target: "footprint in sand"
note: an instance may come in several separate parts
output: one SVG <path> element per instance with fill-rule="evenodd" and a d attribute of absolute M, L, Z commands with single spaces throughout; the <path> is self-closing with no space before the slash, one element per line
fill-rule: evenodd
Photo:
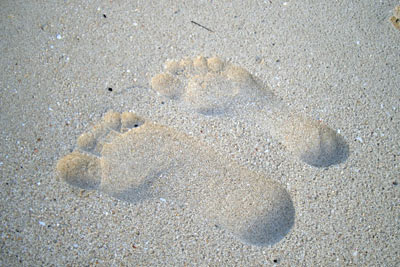
<path fill-rule="evenodd" d="M 100 123 L 78 138 L 76 150 L 59 160 L 57 167 L 58 174 L 64 181 L 79 188 L 99 190 L 119 199 L 134 203 L 151 198 L 162 198 L 188 204 L 210 221 L 220 225 L 244 242 L 260 246 L 271 245 L 282 239 L 289 231 L 294 223 L 294 208 L 290 197 L 285 189 L 278 183 L 244 168 L 217 153 L 208 146 L 184 134 L 167 127 L 150 123 L 130 112 L 119 113 L 109 111 Z"/>
<path fill-rule="evenodd" d="M 261 85 L 247 70 L 224 61 L 217 57 L 207 58 L 200 56 L 192 60 L 187 58 L 180 61 L 169 61 L 165 63 L 165 72 L 155 75 L 151 80 L 151 87 L 161 95 L 177 102 L 184 108 L 209 116 L 232 116 L 236 119 L 246 121 L 251 119 L 266 132 L 277 138 L 291 151 L 307 164 L 317 167 L 326 167 L 344 161 L 348 155 L 348 147 L 343 138 L 330 128 L 319 121 L 313 120 L 300 114 L 296 114 L 287 107 L 282 101 L 278 100 L 270 90 Z"/>

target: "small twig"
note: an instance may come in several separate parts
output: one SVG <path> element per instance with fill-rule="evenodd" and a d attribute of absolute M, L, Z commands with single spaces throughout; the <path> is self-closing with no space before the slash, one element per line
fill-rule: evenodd
<path fill-rule="evenodd" d="M 211 32 L 215 32 L 214 31 L 198 23 L 194 21 L 192 21 L 190 22 L 205 29 Z"/>

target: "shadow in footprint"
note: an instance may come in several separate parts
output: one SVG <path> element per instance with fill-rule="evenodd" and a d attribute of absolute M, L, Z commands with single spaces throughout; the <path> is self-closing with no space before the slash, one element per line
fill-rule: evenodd
<path fill-rule="evenodd" d="M 323 143 L 321 143 L 318 149 L 314 151 L 310 150 L 305 153 L 300 155 L 300 159 L 310 165 L 316 167 L 321 168 L 328 167 L 345 162 L 349 155 L 349 147 L 348 145 L 342 136 L 336 135 L 335 138 L 335 145 L 328 147 Z"/>
<path fill-rule="evenodd" d="M 161 171 L 156 173 L 147 175 L 147 176 L 140 185 L 136 186 L 132 186 L 127 188 L 120 192 L 109 192 L 103 189 L 103 191 L 120 200 L 132 203 L 133 204 L 141 202 L 148 199 L 152 199 L 158 197 L 152 188 L 153 186 L 164 172 L 165 171 Z"/>
<path fill-rule="evenodd" d="M 281 207 L 277 208 L 270 212 L 268 216 L 258 218 L 249 224 L 248 230 L 242 233 L 241 234 L 240 238 L 246 243 L 259 246 L 269 246 L 273 245 L 277 243 L 281 240 L 287 235 L 294 224 L 295 218 L 295 209 L 291 200 L 287 202 L 285 207 Z"/>

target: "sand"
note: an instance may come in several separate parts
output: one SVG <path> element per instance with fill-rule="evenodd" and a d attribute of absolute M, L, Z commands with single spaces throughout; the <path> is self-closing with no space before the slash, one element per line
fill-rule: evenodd
<path fill-rule="evenodd" d="M 400 264 L 399 217 L 399 166 L 400 32 L 398 28 L 398 2 L 324 3 L 263 1 L 256 3 L 195 1 L 191 3 L 108 1 L 91 2 L 71 1 L 60 3 L 10 1 L 1 5 L 1 152 L 0 156 L 1 184 L 1 244 L 0 261 L 2 266 L 74 266 L 167 265 L 258 266 L 262 265 L 393 266 Z M 179 68 L 189 62 L 196 62 L 196 73 L 189 67 Z"/>

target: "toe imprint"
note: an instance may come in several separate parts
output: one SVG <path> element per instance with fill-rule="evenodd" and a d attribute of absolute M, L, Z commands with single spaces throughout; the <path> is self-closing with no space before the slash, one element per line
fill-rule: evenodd
<path fill-rule="evenodd" d="M 393 26 L 398 30 L 400 30 L 400 6 L 396 6 L 394 9 L 394 15 L 390 17 L 390 20 Z"/>
<path fill-rule="evenodd" d="M 76 151 L 59 160 L 56 168 L 59 174 L 60 178 L 64 180 L 71 185 L 79 187 L 83 189 L 95 189 L 99 187 L 100 181 L 100 171 L 99 167 L 100 163 L 96 157 L 90 155 L 86 155 Z"/>
<path fill-rule="evenodd" d="M 198 112 L 204 114 L 211 115 L 223 113 L 227 111 L 235 101 L 240 94 L 246 94 L 248 88 L 253 88 L 255 82 L 249 72 L 242 68 L 234 65 L 223 62 L 220 58 L 216 57 L 207 59 L 201 56 L 192 60 L 188 59 L 184 59 L 179 62 L 173 61 L 167 61 L 165 65 L 165 72 L 154 76 L 151 81 L 152 88 L 160 94 L 171 99 L 181 100 L 189 105 Z"/>

